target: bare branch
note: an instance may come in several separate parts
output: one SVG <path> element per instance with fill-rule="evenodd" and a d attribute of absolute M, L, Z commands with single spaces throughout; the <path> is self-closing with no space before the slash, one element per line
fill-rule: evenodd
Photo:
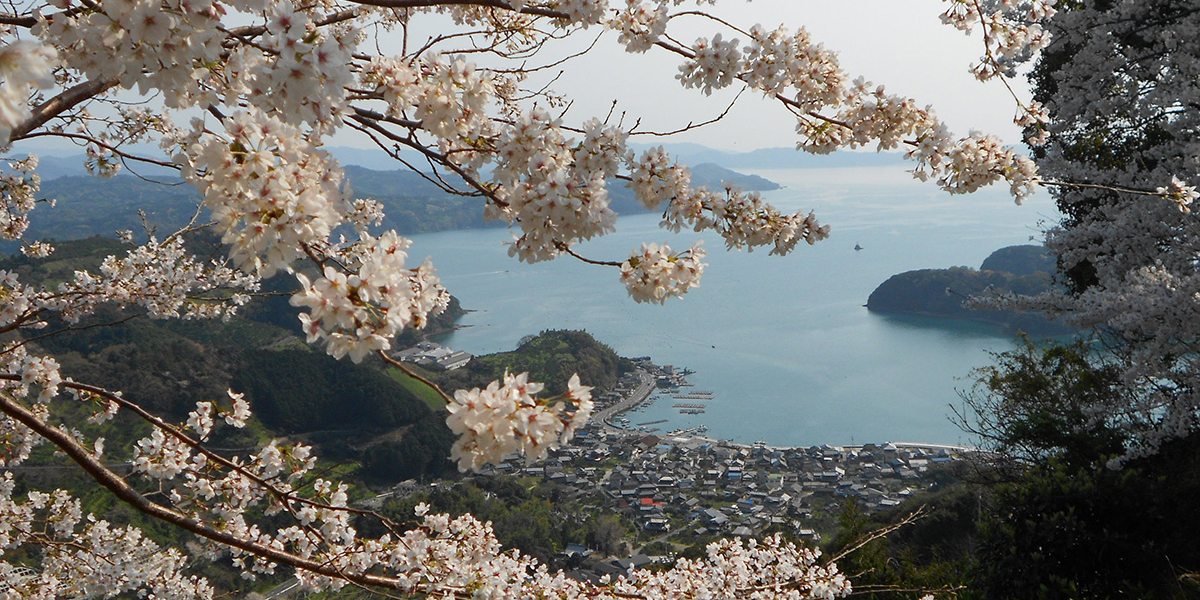
<path fill-rule="evenodd" d="M 910 525 L 918 520 L 927 516 L 927 507 L 923 505 L 915 511 L 911 513 L 897 523 L 877 529 L 871 532 L 862 539 L 848 547 L 829 559 L 830 562 L 836 562 L 856 551 L 875 540 L 880 539 L 901 528 Z"/>
<path fill-rule="evenodd" d="M 15 141 L 25 137 L 34 130 L 64 112 L 118 85 L 120 79 L 114 76 L 106 79 L 93 80 L 76 85 L 66 90 L 54 98 L 50 99 L 34 109 L 31 117 L 12 129 L 11 139 Z"/>
<path fill-rule="evenodd" d="M 30 28 L 34 27 L 37 23 L 37 19 L 31 16 L 26 16 L 9 13 L 0 13 L 0 25 L 6 25 Z"/>
<path fill-rule="evenodd" d="M 420 382 L 433 390 L 448 404 L 453 403 L 453 398 L 443 390 L 435 383 L 412 370 L 409 367 L 389 356 L 384 351 L 379 351 L 378 354 L 388 364 L 400 370 L 410 377 Z"/>
<path fill-rule="evenodd" d="M 501 0 L 349 0 L 353 3 L 384 8 L 418 8 L 451 5 L 457 5 L 489 7 L 526 14 L 562 19 L 569 19 L 569 14 L 562 12 L 539 7 L 525 6 L 518 10 L 508 3 Z"/>

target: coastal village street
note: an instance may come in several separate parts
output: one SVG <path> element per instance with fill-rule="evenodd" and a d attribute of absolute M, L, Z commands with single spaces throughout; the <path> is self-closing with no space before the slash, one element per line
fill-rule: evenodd
<path fill-rule="evenodd" d="M 603 434 L 618 433 L 623 433 L 627 430 L 612 425 L 612 419 L 617 416 L 632 409 L 646 400 L 655 389 L 657 385 L 657 379 L 644 369 L 638 369 L 632 374 L 632 378 L 622 379 L 622 385 L 627 385 L 631 380 L 636 382 L 634 388 L 625 392 L 617 391 L 604 402 L 596 402 L 598 407 L 592 418 L 592 422 Z M 628 388 L 621 387 L 617 390 L 623 390 Z"/>
<path fill-rule="evenodd" d="M 543 461 L 529 462 L 517 456 L 486 469 L 477 476 L 512 475 L 555 487 L 556 497 L 619 512 L 639 535 L 629 549 L 647 547 L 682 549 L 693 543 L 730 535 L 750 537 L 782 530 L 815 544 L 835 529 L 838 512 L 852 499 L 865 512 L 894 508 L 918 491 L 928 489 L 949 465 L 972 451 L 968 448 L 938 444 L 890 443 L 799 448 L 772 447 L 762 442 L 746 444 L 704 437 L 695 429 L 660 434 L 628 428 L 629 421 L 620 415 L 647 401 L 656 389 L 672 389 L 684 381 L 673 369 L 656 367 L 646 359 L 635 359 L 638 369 L 624 375 L 616 389 L 597 397 L 597 409 L 590 423 L 567 445 L 556 449 Z M 660 555 L 657 559 L 642 555 L 589 558 L 587 576 L 627 572 L 655 560 L 670 561 L 670 556 Z M 571 556 L 590 556 L 592 549 L 574 546 L 566 551 Z M 683 395 L 702 395 L 708 392 L 690 392 Z M 410 481 L 406 493 L 415 491 Z"/>

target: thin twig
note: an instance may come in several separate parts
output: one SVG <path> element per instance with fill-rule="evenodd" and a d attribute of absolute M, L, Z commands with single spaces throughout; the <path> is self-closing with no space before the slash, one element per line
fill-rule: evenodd
<path fill-rule="evenodd" d="M 378 354 L 386 363 L 400 370 L 411 378 L 415 379 L 428 387 L 437 393 L 448 405 L 454 402 L 453 398 L 432 381 L 409 368 L 408 366 L 387 355 L 384 351 L 380 350 Z"/>

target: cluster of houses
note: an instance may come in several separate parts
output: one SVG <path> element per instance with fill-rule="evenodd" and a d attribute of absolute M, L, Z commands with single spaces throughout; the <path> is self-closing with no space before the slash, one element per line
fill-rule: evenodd
<path fill-rule="evenodd" d="M 696 535 L 722 535 L 755 536 L 772 527 L 789 528 L 800 536 L 816 540 L 820 534 L 809 526 L 813 510 L 852 497 L 868 512 L 894 507 L 918 490 L 928 487 L 931 469 L 962 457 L 970 449 L 956 446 L 927 444 L 868 444 L 857 446 L 816 446 L 805 448 L 779 448 L 760 443 L 747 445 L 684 433 L 656 435 L 594 423 L 581 430 L 570 444 L 553 450 L 547 459 L 530 465 L 517 457 L 492 468 L 492 472 L 536 477 L 565 486 L 567 493 L 583 498 L 601 490 L 611 506 L 630 516 L 641 531 L 663 534 L 686 531 Z M 629 374 L 613 391 L 601 398 L 601 405 L 619 402 L 649 376 L 662 375 L 661 371 Z"/>
<path fill-rule="evenodd" d="M 392 353 L 392 358 L 404 362 L 410 362 L 424 367 L 443 370 L 454 370 L 466 366 L 474 356 L 464 351 L 456 351 L 431 341 L 422 341 L 413 347 Z"/>
<path fill-rule="evenodd" d="M 867 444 L 859 446 L 815 446 L 807 448 L 779 448 L 760 443 L 747 445 L 692 435 L 656 435 L 596 425 L 582 429 L 571 444 L 554 450 L 547 459 L 530 465 L 516 457 L 488 471 L 536 477 L 562 485 L 569 496 L 588 497 L 601 490 L 611 507 L 626 513 L 642 532 L 665 534 L 687 531 L 697 536 L 722 535 L 755 536 L 772 527 L 782 527 L 815 541 L 820 534 L 808 525 L 814 510 L 853 496 L 866 511 L 881 510 L 896 506 L 917 490 L 928 487 L 931 469 L 962 457 L 968 448 L 927 444 Z"/>
<path fill-rule="evenodd" d="M 802 537 L 816 538 L 816 532 L 804 525 L 815 506 L 826 505 L 833 499 L 854 497 L 865 510 L 880 510 L 896 506 L 917 490 L 928 486 L 925 476 L 936 465 L 955 461 L 965 449 L 948 446 L 877 444 L 844 447 L 776 448 L 762 444 L 746 445 L 694 436 L 664 436 L 584 430 L 571 445 L 560 448 L 539 464 L 523 466 L 515 461 L 496 468 L 566 485 L 582 496 L 601 489 L 614 507 L 628 513 L 643 531 L 667 533 L 684 527 L 697 535 L 758 535 L 771 526 L 789 527 Z"/>
<path fill-rule="evenodd" d="M 761 443 L 743 444 L 703 437 L 692 431 L 659 435 L 615 427 L 606 419 L 597 419 L 578 432 L 570 444 L 555 449 L 541 462 L 529 462 L 518 456 L 485 469 L 480 475 L 507 474 L 538 478 L 558 485 L 560 497 L 602 501 L 624 514 L 651 539 L 686 543 L 709 536 L 757 536 L 768 530 L 786 529 L 813 542 L 820 541 L 819 527 L 814 526 L 814 516 L 853 497 L 867 512 L 895 507 L 914 492 L 929 487 L 936 467 L 962 458 L 972 449 L 954 446 L 927 444 L 868 444 L 856 446 L 816 446 L 805 448 L 778 448 Z M 625 411 L 638 403 L 647 386 L 652 387 L 663 373 L 640 369 L 622 380 L 616 389 L 598 398 L 598 406 Z M 650 559 L 636 555 L 612 566 L 620 571 L 645 566 L 635 559 Z M 575 556 L 586 556 L 587 548 L 569 548 Z"/>

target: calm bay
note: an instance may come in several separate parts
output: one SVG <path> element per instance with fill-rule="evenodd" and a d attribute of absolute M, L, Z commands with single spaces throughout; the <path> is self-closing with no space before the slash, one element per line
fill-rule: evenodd
<path fill-rule="evenodd" d="M 655 362 L 693 369 L 691 390 L 714 392 L 712 401 L 661 399 L 628 417 L 633 423 L 663 421 L 653 426 L 665 430 L 705 425 L 711 437 L 794 446 L 896 441 L 968 444 L 972 441 L 947 419 L 952 405 L 961 404 L 956 390 L 970 387 L 969 371 L 990 362 L 989 352 L 1013 348 L 1013 336 L 989 325 L 870 313 L 863 305 L 872 290 L 891 275 L 908 270 L 963 265 L 975 267 L 995 249 L 1040 238 L 1041 221 L 1054 222 L 1059 216 L 1046 194 L 1017 207 L 1002 190 L 988 190 L 969 196 L 951 196 L 914 180 L 899 167 L 745 170 L 786 186 L 763 195 L 783 210 L 814 210 L 819 219 L 833 227 L 830 238 L 811 247 L 802 245 L 787 257 L 725 250 L 718 236 L 685 232 L 675 236 L 657 227 L 657 215 L 621 216 L 616 233 L 579 247 L 590 259 L 621 260 L 646 240 L 685 249 L 697 237 L 704 239 L 710 264 L 700 287 L 664 306 L 635 304 L 626 294 L 615 269 L 587 265 L 569 258 L 529 266 L 508 257 L 503 244 L 512 234 L 504 229 L 465 230 L 415 236 L 412 257 L 432 256 L 444 283 L 470 313 L 458 322 L 464 327 L 439 341 L 474 354 L 511 350 L 523 336 L 547 329 L 584 329 L 625 356 L 651 356 Z M 683 415 L 673 403 L 703 403 L 704 413 Z"/>

